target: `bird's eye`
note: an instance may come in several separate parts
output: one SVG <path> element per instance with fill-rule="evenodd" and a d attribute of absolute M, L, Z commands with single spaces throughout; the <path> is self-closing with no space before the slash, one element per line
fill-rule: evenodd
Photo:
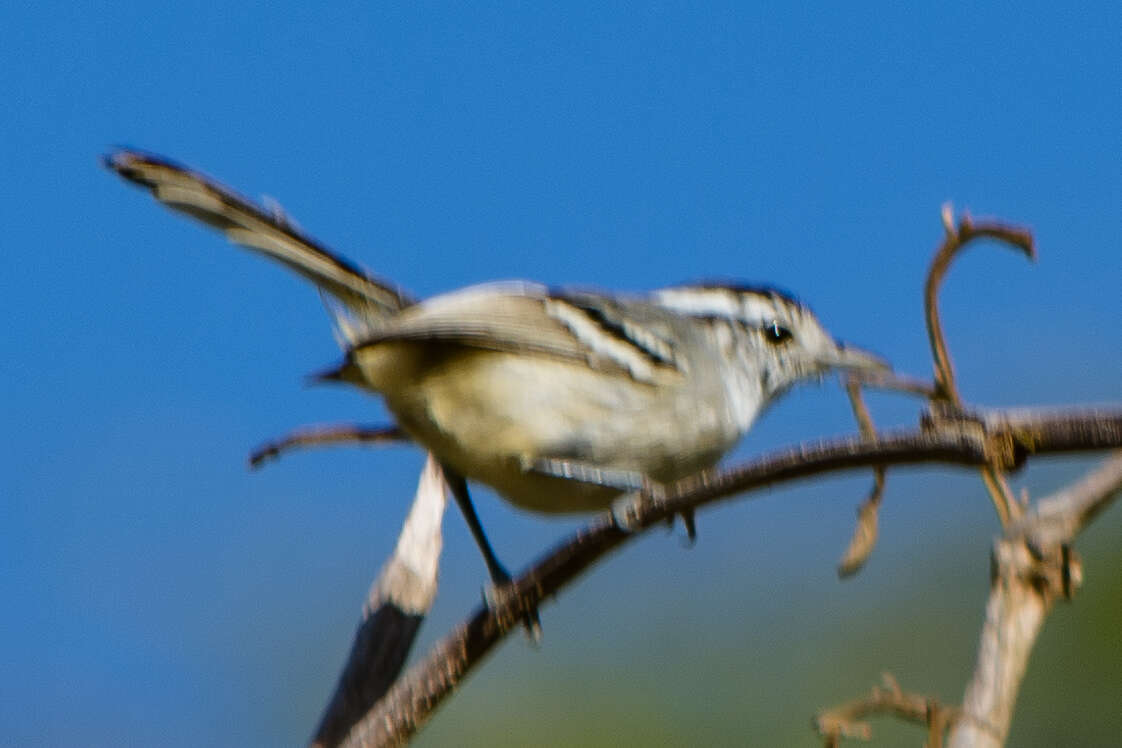
<path fill-rule="evenodd" d="M 790 330 L 782 326 L 777 321 L 773 321 L 764 328 L 765 337 L 770 344 L 775 345 L 780 345 L 792 339 L 793 335 Z"/>

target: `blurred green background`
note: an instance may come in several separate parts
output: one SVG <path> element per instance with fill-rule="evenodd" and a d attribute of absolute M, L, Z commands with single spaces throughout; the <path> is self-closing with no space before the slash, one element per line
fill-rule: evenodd
<path fill-rule="evenodd" d="M 706 277 L 777 283 L 805 299 L 837 337 L 874 349 L 914 376 L 931 371 L 919 298 L 943 203 L 1031 225 L 1040 246 L 1035 266 L 1001 248 L 972 249 L 951 272 L 943 297 L 945 323 L 967 400 L 991 406 L 1122 401 L 1122 167 L 1121 12 L 1116 4 L 811 5 L 423 3 L 46 3 L 6 5 L 0 49 L 0 227 L 0 600 L 0 743 L 15 745 L 298 745 L 310 736 L 348 649 L 367 587 L 394 543 L 423 459 L 414 449 L 312 451 L 250 474 L 244 456 L 258 443 L 306 423 L 385 419 L 379 402 L 354 391 L 300 384 L 340 356 L 313 290 L 162 209 L 100 168 L 96 157 L 117 142 L 159 151 L 211 173 L 248 195 L 273 195 L 314 236 L 421 295 L 504 277 L 637 290 Z M 701 513 L 697 546 L 685 549 L 680 533 L 653 533 L 618 553 L 543 610 L 544 642 L 536 650 L 515 636 L 442 709 L 418 741 L 423 745 L 816 745 L 808 723 L 815 710 L 865 693 L 887 669 L 907 688 L 958 702 L 975 654 L 996 519 L 975 475 L 928 467 L 890 473 L 877 552 L 859 577 L 840 583 L 833 572 L 872 477 L 861 473 L 766 492 Z M 1117 745 L 1122 681 L 1120 511 L 1113 507 L 1076 546 L 1086 557 L 1086 588 L 1049 620 L 1027 674 L 1010 745 Z M 765 414 L 735 458 L 854 428 L 839 388 L 803 387 Z M 458 515 L 449 514 L 439 596 L 422 647 L 477 606 L 485 572 Z M 580 523 L 525 515 L 478 490 L 482 518 L 507 564 L 517 569 Z M 1086 459 L 1036 462 L 1015 480 L 1039 497 L 1080 473 Z M 916 424 L 917 403 L 884 394 L 869 399 L 880 426 Z M 877 721 L 878 745 L 918 745 L 920 730 Z"/>

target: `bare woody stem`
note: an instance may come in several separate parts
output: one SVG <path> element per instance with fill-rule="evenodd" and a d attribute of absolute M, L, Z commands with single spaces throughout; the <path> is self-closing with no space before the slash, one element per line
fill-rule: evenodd
<path fill-rule="evenodd" d="M 995 239 L 1023 252 L 1030 260 L 1036 257 L 1032 236 L 1027 230 L 994 222 L 974 223 L 968 215 L 963 215 L 956 228 L 951 207 L 945 204 L 942 215 L 945 232 L 944 241 L 934 256 L 926 281 L 924 299 L 927 329 L 935 367 L 935 398 L 948 401 L 953 407 L 961 407 L 961 398 L 956 384 L 953 366 L 946 344 L 938 309 L 938 291 L 953 260 L 973 241 L 984 238 Z M 1020 508 L 1000 470 L 990 463 L 982 468 L 982 476 L 1003 527 L 1019 514 Z"/>
<path fill-rule="evenodd" d="M 1034 454 L 1048 454 L 1122 447 L 1122 412 L 1087 411 L 1082 413 L 1036 414 L 1007 414 L 997 411 L 984 416 L 937 420 L 922 430 L 883 435 L 874 440 L 848 439 L 808 444 L 775 453 L 730 470 L 687 479 L 668 487 L 665 494 L 638 504 L 634 527 L 646 528 L 665 522 L 669 517 L 753 489 L 836 471 L 887 465 L 934 463 L 980 466 L 998 460 L 1004 469 L 1015 467 Z M 544 556 L 514 582 L 508 592 L 489 609 L 479 609 L 435 646 L 425 658 L 402 676 L 385 697 L 352 728 L 345 746 L 399 745 L 424 724 L 438 706 L 472 668 L 533 608 L 579 576 L 599 559 L 640 533 L 622 531 L 609 516 L 600 518 Z"/>
<path fill-rule="evenodd" d="M 886 484 L 886 469 L 882 466 L 876 466 L 874 470 L 874 484 L 867 497 L 858 509 L 858 520 L 849 544 L 837 568 L 839 577 L 844 578 L 854 575 L 862 568 L 874 549 L 878 536 L 879 510 Z M 872 439 L 876 437 L 876 431 L 870 414 L 863 398 L 859 384 L 852 380 L 846 380 L 846 388 L 862 438 Z"/>
<path fill-rule="evenodd" d="M 960 717 L 952 727 L 948 745 L 957 748 L 996 748 L 1003 745 L 1011 724 L 1015 703 L 1033 646 L 1046 617 L 1057 600 L 1070 597 L 1082 578 L 1081 565 L 1070 545 L 1095 516 L 1122 492 L 1122 453 L 1118 453 L 1084 479 L 1050 497 L 1039 500 L 1033 510 L 995 542 L 993 554 L 994 571 L 974 674 L 966 689 Z"/>
<path fill-rule="evenodd" d="M 884 673 L 884 686 L 873 688 L 869 695 L 819 712 L 814 719 L 814 727 L 824 739 L 824 745 L 828 748 L 839 746 L 841 738 L 856 738 L 868 741 L 872 735 L 871 726 L 862 720 L 869 715 L 888 714 L 902 720 L 926 726 L 928 730 L 927 748 L 940 748 L 943 744 L 943 735 L 951 719 L 956 716 L 957 709 L 940 704 L 937 700 L 920 694 L 904 692 L 892 676 Z"/>
<path fill-rule="evenodd" d="M 408 437 L 398 426 L 382 426 L 374 427 L 351 424 L 334 424 L 301 428 L 275 440 L 265 443 L 252 451 L 249 457 L 250 467 L 256 468 L 273 459 L 279 458 L 283 453 L 297 449 L 358 443 L 373 444 L 384 444 L 396 442 L 409 441 Z"/>
<path fill-rule="evenodd" d="M 968 244 L 978 239 L 987 238 L 997 240 L 1023 252 L 1030 259 L 1035 259 L 1036 253 L 1032 237 L 1028 230 L 995 222 L 974 223 L 968 215 L 963 216 L 956 227 L 953 222 L 953 215 L 949 205 L 943 208 L 943 221 L 946 235 L 935 255 L 930 266 L 925 286 L 924 300 L 926 324 L 934 362 L 936 387 L 936 398 L 947 400 L 956 405 L 961 405 L 961 399 L 956 385 L 953 366 L 946 344 L 938 308 L 938 292 L 952 262 Z"/>

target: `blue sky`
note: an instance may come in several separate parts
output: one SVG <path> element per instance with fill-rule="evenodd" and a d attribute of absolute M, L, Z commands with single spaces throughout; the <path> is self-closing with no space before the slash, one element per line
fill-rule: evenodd
<path fill-rule="evenodd" d="M 0 434 L 0 596 L 10 604 L 0 623 L 0 743 L 297 744 L 309 734 L 344 657 L 367 585 L 392 545 L 422 461 L 416 449 L 346 450 L 298 454 L 253 474 L 244 457 L 255 444 L 305 423 L 384 420 L 378 401 L 343 389 L 304 386 L 302 376 L 334 363 L 339 354 L 316 294 L 296 279 L 160 208 L 98 167 L 98 156 L 115 143 L 173 155 L 250 195 L 272 195 L 315 237 L 421 295 L 503 277 L 637 290 L 713 276 L 775 283 L 800 295 L 838 337 L 875 349 L 910 374 L 929 372 L 920 294 L 943 203 L 1032 226 L 1041 257 L 1034 266 L 1003 250 L 975 248 L 952 272 L 942 299 L 965 397 L 990 405 L 1122 401 L 1122 207 L 1122 19 L 1117 5 L 990 5 L 798 7 L 733 4 L 539 8 L 522 3 L 330 6 L 283 3 L 39 4 L 5 8 L 0 66 L 4 249 L 0 253 Z M 688 724 L 713 721 L 682 694 L 714 696 L 702 683 L 669 687 L 648 652 L 703 648 L 683 632 L 712 627 L 712 648 L 759 669 L 743 681 L 795 678 L 826 609 L 859 627 L 879 600 L 903 617 L 937 618 L 926 605 L 957 605 L 977 616 L 993 519 L 976 480 L 948 471 L 904 471 L 890 479 L 882 546 L 862 577 L 841 585 L 832 574 L 868 476 L 805 486 L 701 514 L 696 549 L 657 533 L 613 559 L 543 613 L 547 641 L 539 652 L 514 641 L 437 717 L 426 740 L 450 740 L 473 713 L 493 713 L 511 679 L 561 726 L 595 707 L 541 685 L 601 652 L 634 682 L 654 683 L 641 701 Z M 739 455 L 852 428 L 838 388 L 804 388 L 767 414 Z M 425 635 L 429 641 L 476 603 L 484 572 L 458 516 L 449 515 L 441 597 Z M 507 563 L 517 568 L 576 524 L 520 514 L 480 491 L 480 512 Z M 821 686 L 779 720 L 807 741 L 806 717 L 815 706 L 862 692 L 880 670 L 912 661 L 887 645 Z M 917 406 L 898 397 L 873 398 L 881 424 L 914 424 Z M 1034 492 L 1050 490 L 1071 468 L 1059 463 L 1019 479 Z M 954 700 L 965 672 L 928 673 L 917 657 L 915 678 L 936 680 Z M 941 587 L 937 569 L 957 569 L 959 556 L 968 592 Z M 973 619 L 953 648 L 963 668 L 973 655 Z M 826 628 L 850 652 L 846 631 Z"/>

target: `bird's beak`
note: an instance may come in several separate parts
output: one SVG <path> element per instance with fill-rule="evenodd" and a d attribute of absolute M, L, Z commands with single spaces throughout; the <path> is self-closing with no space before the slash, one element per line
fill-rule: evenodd
<path fill-rule="evenodd" d="M 837 343 L 835 349 L 827 356 L 823 362 L 827 367 L 857 372 L 878 373 L 886 373 L 891 371 L 891 366 L 882 358 L 859 348 L 848 346 L 843 343 Z"/>

